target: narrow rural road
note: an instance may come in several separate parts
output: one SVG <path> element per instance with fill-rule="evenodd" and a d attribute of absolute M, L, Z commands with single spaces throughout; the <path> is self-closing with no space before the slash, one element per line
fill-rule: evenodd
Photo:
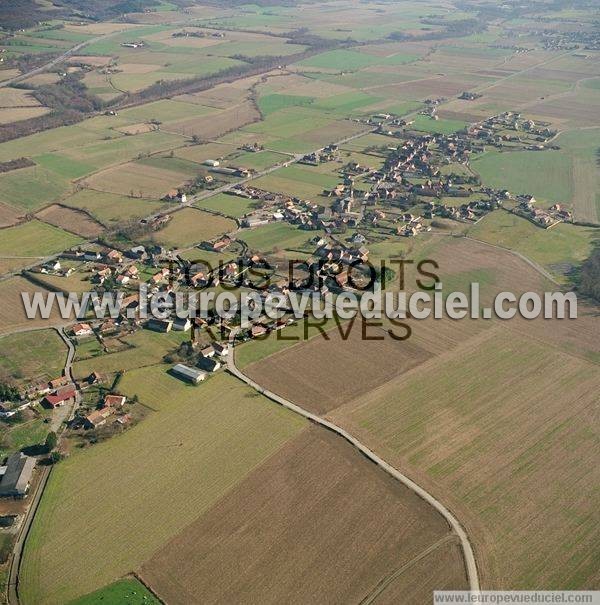
<path fill-rule="evenodd" d="M 19 605 L 19 600 L 18 587 L 20 566 L 25 543 L 50 475 L 52 469 L 51 465 L 42 467 L 39 479 L 34 493 L 29 495 L 31 502 L 24 519 L 17 538 L 10 563 L 8 577 L 8 585 L 7 596 L 9 605 Z M 68 349 L 67 356 L 63 372 L 72 381 L 72 364 L 75 352 L 75 348 L 70 340 L 66 335 L 63 327 L 59 327 L 55 326 L 54 328 L 65 343 Z M 58 433 L 60 429 L 61 421 L 59 426 L 52 426 L 51 429 Z"/>
<path fill-rule="evenodd" d="M 50 466 L 43 466 L 35 492 L 29 496 L 32 500 L 24 519 L 15 544 L 9 568 L 7 597 L 9 605 L 19 605 L 18 585 L 19 579 L 19 572 L 24 546 L 34 518 L 49 477 L 52 467 Z"/>
<path fill-rule="evenodd" d="M 264 388 L 244 374 L 235 364 L 235 348 L 234 343 L 236 332 L 232 331 L 230 339 L 231 350 L 227 360 L 227 371 L 266 397 L 288 409 L 339 435 L 382 469 L 414 492 L 439 512 L 446 520 L 460 540 L 463 553 L 470 591 L 480 591 L 478 571 L 473 549 L 465 530 L 453 514 L 438 500 L 432 495 L 405 475 L 386 462 L 356 438 L 339 426 L 319 416 Z"/>
<path fill-rule="evenodd" d="M 68 349 L 67 357 L 64 368 L 63 372 L 66 377 L 73 383 L 72 367 L 72 363 L 74 358 L 75 352 L 75 348 L 73 344 L 66 334 L 63 326 L 55 328 L 59 335 L 66 345 Z"/>

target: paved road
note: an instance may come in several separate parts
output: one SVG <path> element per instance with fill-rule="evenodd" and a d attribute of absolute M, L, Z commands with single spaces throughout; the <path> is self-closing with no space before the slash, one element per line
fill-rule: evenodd
<path fill-rule="evenodd" d="M 298 162 L 307 154 L 304 153 L 300 154 L 285 154 L 292 156 L 289 160 L 275 165 L 238 181 L 224 185 L 216 189 L 206 191 L 190 196 L 187 202 L 176 207 L 165 210 L 152 216 L 162 216 L 173 213 L 183 208 L 188 207 L 199 201 L 212 197 L 220 193 L 231 191 L 239 186 L 255 180 Z M 372 127 L 338 141 L 332 144 L 340 146 L 374 132 L 376 128 Z M 317 153 L 325 149 L 322 147 L 306 153 Z"/>
<path fill-rule="evenodd" d="M 423 488 L 378 456 L 360 441 L 339 426 L 317 415 L 312 413 L 284 398 L 264 388 L 241 372 L 235 364 L 235 347 L 231 345 L 231 350 L 227 360 L 227 370 L 233 375 L 244 382 L 257 391 L 273 401 L 302 416 L 336 433 L 347 441 L 373 462 L 390 475 L 405 485 L 438 511 L 446 520 L 460 541 L 464 557 L 470 590 L 479 592 L 479 576 L 473 549 L 465 530 L 453 514 L 438 500 Z M 231 344 L 233 345 L 235 337 L 235 330 L 231 335 Z"/>
<path fill-rule="evenodd" d="M 63 373 L 67 377 L 73 382 L 72 368 L 72 364 L 75 353 L 75 348 L 73 344 L 66 334 L 63 326 L 55 328 L 59 335 L 66 345 L 68 349 L 67 357 L 64 368 Z"/>

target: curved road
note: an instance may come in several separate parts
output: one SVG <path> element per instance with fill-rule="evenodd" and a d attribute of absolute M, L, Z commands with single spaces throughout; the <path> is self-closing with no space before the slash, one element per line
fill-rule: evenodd
<path fill-rule="evenodd" d="M 227 368 L 230 373 L 269 399 L 341 436 L 368 458 L 382 469 L 414 492 L 439 512 L 446 520 L 460 540 L 463 553 L 470 591 L 480 591 L 478 571 L 473 549 L 465 530 L 453 514 L 439 501 L 432 495 L 405 475 L 386 462 L 353 436 L 337 425 L 314 414 L 268 390 L 252 380 L 240 371 L 235 364 L 234 345 L 235 331 L 233 331 L 230 338 L 231 350 L 227 360 Z"/>

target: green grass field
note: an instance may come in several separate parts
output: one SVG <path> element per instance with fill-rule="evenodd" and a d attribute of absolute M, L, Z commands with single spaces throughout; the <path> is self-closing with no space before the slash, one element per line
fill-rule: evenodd
<path fill-rule="evenodd" d="M 252 390 L 225 374 L 221 374 L 194 388 L 166 374 L 168 367 L 159 365 L 125 374 L 119 388 L 130 397 L 137 393 L 141 401 L 159 410 L 122 435 L 72 455 L 53 470 L 27 542 L 20 578 L 20 596 L 24 604 L 46 605 L 63 603 L 97 589 L 136 569 L 156 551 L 228 492 L 251 471 L 306 426 L 303 420 L 257 395 Z"/>
<path fill-rule="evenodd" d="M 106 354 L 81 361 L 76 361 L 73 365 L 73 373 L 78 378 L 85 378 L 94 371 L 104 374 L 108 374 L 135 369 L 161 362 L 163 357 L 172 350 L 185 338 L 189 336 L 181 332 L 173 332 L 166 335 L 143 329 L 124 339 L 131 348 L 116 352 Z"/>
<path fill-rule="evenodd" d="M 51 380 L 61 375 L 66 359 L 67 350 L 66 346 L 58 334 L 53 330 L 38 330 L 38 331 L 18 333 L 5 336 L 0 338 L 0 369 L 17 380 L 26 383 L 33 383 L 39 379 L 46 380 Z"/>
<path fill-rule="evenodd" d="M 160 244 L 171 247 L 187 247 L 215 237 L 222 234 L 233 230 L 236 226 L 232 220 L 191 208 L 187 208 L 175 213 L 165 228 L 152 234 L 152 239 Z"/>
<path fill-rule="evenodd" d="M 210 47 L 209 53 L 223 57 L 232 57 L 236 55 L 240 55 L 248 57 L 265 56 L 269 55 L 274 56 L 283 56 L 302 52 L 307 47 L 296 44 L 289 44 L 284 41 L 273 38 L 272 41 L 264 40 L 251 41 L 229 42 Z"/>
<path fill-rule="evenodd" d="M 0 429 L 0 436 L 2 443 L 0 446 L 0 459 L 14 452 L 30 447 L 40 445 L 44 442 L 49 431 L 49 425 L 45 423 L 43 419 L 39 418 L 18 424 L 13 427 L 5 429 L 3 425 Z"/>
<path fill-rule="evenodd" d="M 71 149 L 62 150 L 65 156 L 78 162 L 82 161 L 93 166 L 95 170 L 125 162 L 150 153 L 176 148 L 184 143 L 184 139 L 180 136 L 160 131 L 149 132 L 132 136 L 128 136 L 111 131 L 111 138 L 100 141 L 94 141 L 94 137 L 91 132 L 87 141 L 81 146 L 75 146 Z"/>
<path fill-rule="evenodd" d="M 316 168 L 293 165 L 279 170 L 275 173 L 270 174 L 253 181 L 257 187 L 278 193 L 282 193 L 303 198 L 315 198 L 323 193 L 324 189 L 333 189 L 340 181 L 339 177 L 321 172 Z"/>
<path fill-rule="evenodd" d="M 318 231 L 304 231 L 285 223 L 274 223 L 253 229 L 246 229 L 239 232 L 238 239 L 245 241 L 250 249 L 266 252 L 276 249 L 295 248 L 300 246 L 319 233 Z"/>
<path fill-rule="evenodd" d="M 300 62 L 300 66 L 324 69 L 344 71 L 356 71 L 361 69 L 381 62 L 381 58 L 368 54 L 350 50 L 332 50 L 315 56 Z"/>
<path fill-rule="evenodd" d="M 0 256 L 9 256 L 17 254 L 22 256 L 43 257 L 65 250 L 82 242 L 81 238 L 56 227 L 37 220 L 32 220 L 22 224 L 2 230 L 0 241 Z"/>
<path fill-rule="evenodd" d="M 94 171 L 94 167 L 86 162 L 73 160 L 59 154 L 47 153 L 38 156 L 34 156 L 34 161 L 41 167 L 48 169 L 62 177 L 68 179 L 76 179 Z"/>
<path fill-rule="evenodd" d="M 258 101 L 258 106 L 261 113 L 265 116 L 285 108 L 299 106 L 304 106 L 311 105 L 315 100 L 313 97 L 305 96 L 281 94 L 269 94 L 260 97 Z"/>
<path fill-rule="evenodd" d="M 123 603 L 127 603 L 127 605 L 161 605 L 161 603 L 143 584 L 136 579 L 132 578 L 128 578 L 113 583 L 92 593 L 73 600 L 67 605 L 117 605 Z"/>
<path fill-rule="evenodd" d="M 102 223 L 109 224 L 152 215 L 165 206 L 163 203 L 150 200 L 134 198 L 110 193 L 91 190 L 81 190 L 62 201 L 66 205 L 85 210 Z"/>
<path fill-rule="evenodd" d="M 102 138 L 111 134 L 107 127 L 99 128 L 87 128 L 93 124 L 93 119 L 80 124 L 57 128 L 5 142 L 0 145 L 0 161 L 6 161 L 20 157 L 29 157 L 46 153 L 71 149 L 95 142 L 99 142 Z M 13 175 L 17 172 L 23 173 L 23 171 L 17 171 L 1 176 L 5 179 L 9 174 Z M 23 169 L 31 171 L 34 169 Z"/>
<path fill-rule="evenodd" d="M 18 208 L 30 211 L 35 210 L 57 200 L 69 190 L 70 186 L 67 180 L 54 172 L 38 167 L 31 167 L 13 171 L 0 175 L 0 200 Z"/>
<path fill-rule="evenodd" d="M 414 123 L 409 127 L 415 130 L 433 133 L 447 134 L 451 134 L 465 128 L 466 123 L 461 121 L 442 119 L 436 120 L 424 115 L 419 115 L 414 118 Z"/>
<path fill-rule="evenodd" d="M 377 97 L 358 91 L 334 95 L 320 100 L 315 104 L 315 108 L 325 111 L 345 116 L 352 115 L 356 113 L 364 113 L 367 107 L 378 103 L 384 100 L 382 97 Z"/>
<path fill-rule="evenodd" d="M 570 202 L 573 195 L 572 169 L 570 157 L 563 153 L 555 151 L 531 152 L 533 151 L 504 152 L 490 151 L 475 159 L 472 163 L 473 170 L 481 175 L 483 183 L 489 186 L 508 189 L 511 193 L 530 194 L 551 202 Z"/>
<path fill-rule="evenodd" d="M 505 211 L 499 210 L 488 215 L 469 231 L 470 236 L 517 251 L 538 263 L 549 268 L 560 276 L 560 265 L 576 266 L 588 258 L 594 242 L 600 237 L 600 230 L 588 227 L 580 227 L 568 224 L 561 224 L 549 230 L 538 227 L 527 220 Z"/>
<path fill-rule="evenodd" d="M 283 162 L 290 158 L 283 154 L 267 151 L 262 151 L 260 152 L 244 152 L 232 159 L 230 163 L 242 167 L 249 169 L 262 170 Z"/>
<path fill-rule="evenodd" d="M 201 209 L 207 209 L 222 213 L 233 218 L 239 218 L 251 210 L 253 202 L 245 198 L 233 195 L 223 194 L 216 194 L 218 195 L 207 198 L 196 203 L 195 206 Z"/>

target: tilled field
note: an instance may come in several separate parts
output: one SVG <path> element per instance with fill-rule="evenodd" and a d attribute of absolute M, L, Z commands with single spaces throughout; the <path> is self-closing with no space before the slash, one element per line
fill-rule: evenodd
<path fill-rule="evenodd" d="M 287 444 L 237 487 L 154 555 L 141 569 L 141 576 L 164 601 L 174 605 L 193 603 L 359 603 L 385 583 L 381 598 L 383 603 L 402 579 L 405 567 L 413 583 L 420 584 L 428 577 L 442 578 L 445 586 L 459 589 L 467 586 L 461 552 L 457 548 L 439 558 L 433 555 L 439 547 L 443 552 L 446 542 L 436 545 L 451 532 L 441 516 L 409 490 L 368 462 L 342 439 L 320 428 L 311 427 Z M 437 548 L 418 566 L 410 563 L 435 543 Z"/>

